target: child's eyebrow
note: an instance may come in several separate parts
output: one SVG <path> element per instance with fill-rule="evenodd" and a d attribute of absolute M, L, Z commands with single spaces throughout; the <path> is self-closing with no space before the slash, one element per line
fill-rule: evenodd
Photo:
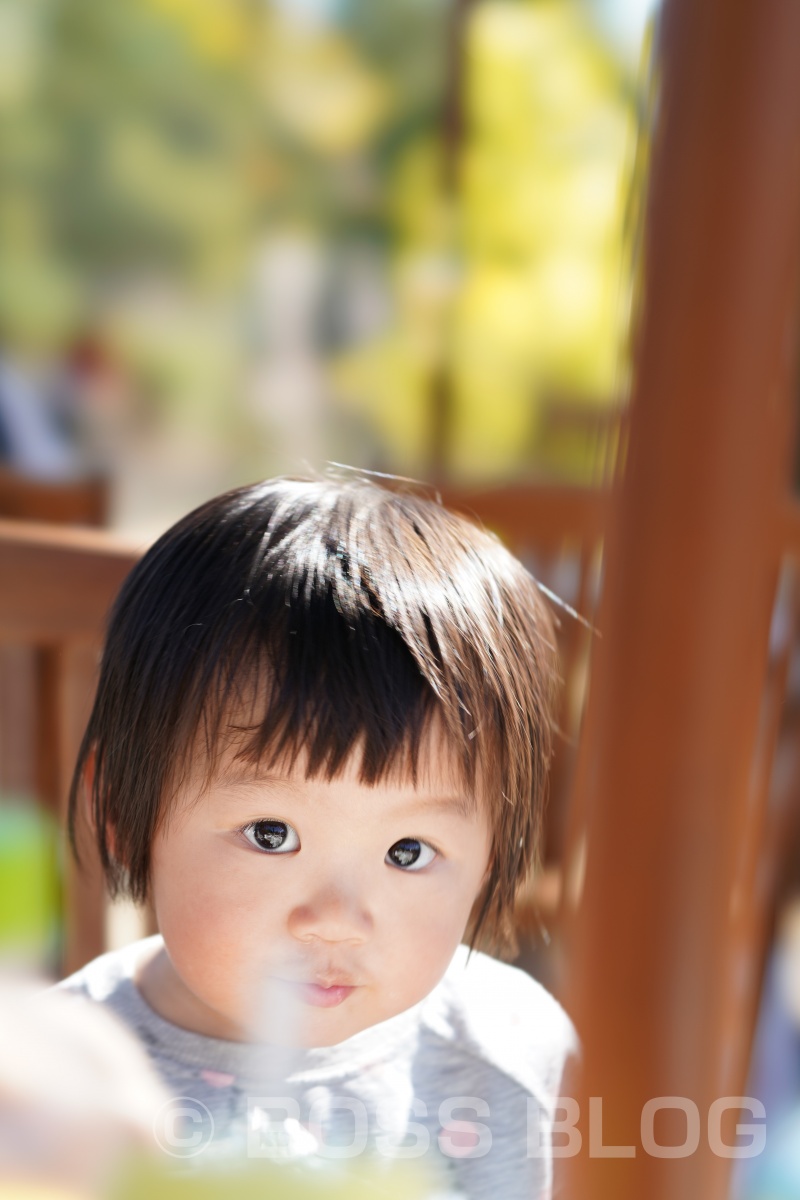
<path fill-rule="evenodd" d="M 215 782 L 222 787 L 238 787 L 265 786 L 272 789 L 293 792 L 298 791 L 298 783 L 273 772 L 260 772 L 248 773 L 245 766 L 239 767 L 234 763 L 217 776 Z"/>
<path fill-rule="evenodd" d="M 454 812 L 461 816 L 468 817 L 475 813 L 476 805 L 474 799 L 468 794 L 453 793 L 439 796 L 425 796 L 399 807 L 411 813 L 425 812 L 433 809 L 444 813 Z"/>

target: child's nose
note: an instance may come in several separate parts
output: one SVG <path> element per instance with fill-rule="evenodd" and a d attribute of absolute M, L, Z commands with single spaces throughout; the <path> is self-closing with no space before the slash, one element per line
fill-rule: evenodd
<path fill-rule="evenodd" d="M 373 926 L 373 918 L 366 904 L 355 886 L 342 883 L 330 884 L 321 884 L 310 897 L 292 908 L 288 920 L 289 933 L 299 941 L 310 941 L 316 939 L 329 942 L 363 942 L 370 936 Z"/>

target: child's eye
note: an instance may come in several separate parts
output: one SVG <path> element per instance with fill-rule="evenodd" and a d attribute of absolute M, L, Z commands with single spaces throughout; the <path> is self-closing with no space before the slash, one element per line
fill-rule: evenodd
<path fill-rule="evenodd" d="M 431 863 L 437 855 L 437 851 L 426 842 L 411 838 L 403 838 L 392 845 L 386 855 L 385 860 L 387 864 L 409 871 L 420 870 Z"/>
<path fill-rule="evenodd" d="M 286 853 L 294 851 L 300 848 L 299 836 L 293 827 L 282 821 L 269 819 L 262 819 L 251 823 L 244 827 L 240 831 L 250 844 L 257 849 L 269 853 Z"/>

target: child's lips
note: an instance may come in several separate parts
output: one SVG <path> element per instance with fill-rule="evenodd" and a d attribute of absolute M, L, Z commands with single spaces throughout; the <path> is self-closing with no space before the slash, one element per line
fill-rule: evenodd
<path fill-rule="evenodd" d="M 334 1007 L 344 1002 L 358 987 L 349 976 L 321 973 L 308 980 L 284 979 L 280 981 L 288 986 L 299 999 L 313 1007 Z"/>
<path fill-rule="evenodd" d="M 335 1007 L 344 1002 L 355 989 L 355 985 L 337 984 L 326 986 L 316 983 L 301 983 L 296 986 L 304 1002 L 312 1006 L 326 1008 Z"/>

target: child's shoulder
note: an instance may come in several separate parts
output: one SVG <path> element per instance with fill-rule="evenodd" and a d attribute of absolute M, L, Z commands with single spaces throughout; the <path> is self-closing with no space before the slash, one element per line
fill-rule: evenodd
<path fill-rule="evenodd" d="M 114 1001 L 123 993 L 127 994 L 133 987 L 133 980 L 136 968 L 142 957 L 162 940 L 156 935 L 132 943 L 121 948 L 104 953 L 55 985 L 55 990 L 80 995 L 99 1003 L 114 1005 Z"/>
<path fill-rule="evenodd" d="M 578 1039 L 571 1021 L 557 1000 L 539 983 L 524 971 L 479 952 L 460 946 L 441 984 L 432 996 L 425 1013 L 425 1026 L 454 1052 L 479 1060 L 489 1069 L 507 1076 L 549 1109 L 558 1090 L 567 1061 L 578 1052 Z"/>

